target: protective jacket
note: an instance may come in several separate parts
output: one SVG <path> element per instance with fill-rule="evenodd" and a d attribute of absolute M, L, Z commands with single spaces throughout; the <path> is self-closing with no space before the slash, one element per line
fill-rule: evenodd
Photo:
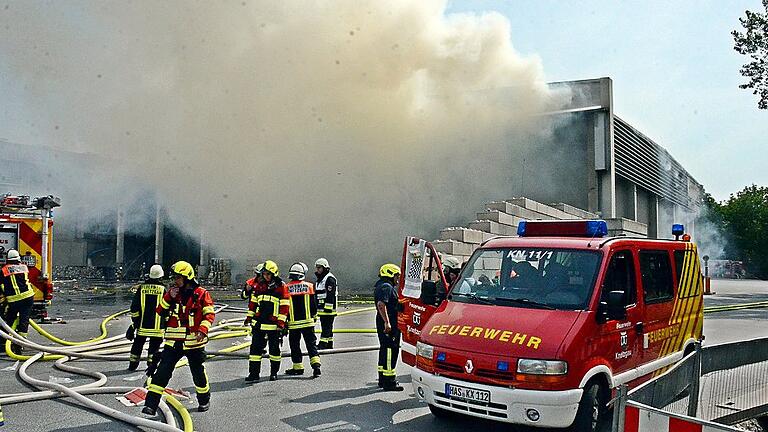
<path fill-rule="evenodd" d="M 318 315 L 328 315 L 333 316 L 337 315 L 337 306 L 338 292 L 337 281 L 335 277 L 332 273 L 328 272 L 326 275 L 318 279 L 315 289 L 317 300 Z"/>
<path fill-rule="evenodd" d="M 8 263 L 2 267 L 0 278 L 0 284 L 2 289 L 0 292 L 0 297 L 4 297 L 5 302 L 11 303 L 29 298 L 34 296 L 34 291 L 28 277 L 29 272 L 28 268 L 25 264 L 17 263 Z"/>
<path fill-rule="evenodd" d="M 178 294 L 173 298 L 168 291 L 164 293 L 157 308 L 158 313 L 165 315 L 175 310 L 177 315 L 171 314 L 168 320 L 166 331 L 166 339 L 173 340 L 184 340 L 184 349 L 194 349 L 204 347 L 207 342 L 207 336 L 201 343 L 196 340 L 197 331 L 207 335 L 215 319 L 214 307 L 212 298 L 207 290 L 200 286 L 195 284 L 194 288 L 180 289 Z"/>
<path fill-rule="evenodd" d="M 264 290 L 260 292 L 253 291 L 249 305 L 248 316 L 255 320 L 255 324 L 260 326 L 260 329 L 266 331 L 285 327 L 290 307 L 290 302 L 286 287 L 282 280 L 278 277 L 274 277 L 269 284 L 264 284 Z"/>
<path fill-rule="evenodd" d="M 303 281 L 290 281 L 286 286 L 287 293 L 290 299 L 290 307 L 288 317 L 288 330 L 310 327 L 314 327 L 317 310 L 316 296 L 314 286 L 311 282 Z"/>
<path fill-rule="evenodd" d="M 165 290 L 164 286 L 158 283 L 157 279 L 148 279 L 145 283 L 141 284 L 137 289 L 132 302 L 130 310 L 134 328 L 137 330 L 137 334 L 141 336 L 154 337 L 162 337 L 164 333 L 165 321 L 156 311 Z"/>

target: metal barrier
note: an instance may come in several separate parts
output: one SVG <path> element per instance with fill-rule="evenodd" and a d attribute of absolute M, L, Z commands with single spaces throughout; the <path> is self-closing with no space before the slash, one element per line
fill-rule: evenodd
<path fill-rule="evenodd" d="M 768 415 L 768 342 L 768 338 L 763 338 L 706 347 L 696 344 L 695 350 L 659 376 L 628 392 L 626 385 L 619 387 L 614 402 L 613 432 L 632 432 L 676 429 L 660 427 L 665 421 L 671 424 L 682 421 L 692 424 L 691 428 L 678 428 L 682 430 L 739 430 L 728 426 L 750 419 Z"/>

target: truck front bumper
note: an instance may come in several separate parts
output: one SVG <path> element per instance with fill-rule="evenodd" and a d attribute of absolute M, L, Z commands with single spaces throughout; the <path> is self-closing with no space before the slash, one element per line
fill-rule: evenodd
<path fill-rule="evenodd" d="M 428 373 L 412 367 L 412 380 L 416 396 L 433 406 L 449 411 L 503 422 L 541 427 L 560 428 L 570 426 L 574 421 L 584 389 L 578 389 L 559 391 L 546 391 L 504 388 L 457 380 Z M 486 390 L 490 392 L 490 403 L 475 402 L 446 396 L 446 383 L 478 390 Z M 539 414 L 534 416 L 530 410 L 534 410 Z M 530 417 L 537 418 L 534 422 Z"/>

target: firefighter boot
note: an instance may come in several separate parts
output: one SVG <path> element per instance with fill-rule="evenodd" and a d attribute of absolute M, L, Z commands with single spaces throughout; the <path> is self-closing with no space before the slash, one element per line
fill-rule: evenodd
<path fill-rule="evenodd" d="M 250 361 L 249 364 L 249 375 L 244 379 L 247 384 L 259 382 L 260 378 L 260 366 L 261 366 L 260 362 Z"/>
<path fill-rule="evenodd" d="M 294 364 L 292 368 L 287 370 L 286 370 L 285 374 L 288 375 L 294 376 L 299 375 L 303 375 L 304 373 L 304 369 L 302 364 L 300 363 L 296 363 L 298 364 Z"/>
<path fill-rule="evenodd" d="M 278 361 L 270 361 L 270 376 L 269 380 L 272 381 L 276 381 L 277 379 L 277 375 L 279 371 L 280 367 L 280 362 Z"/>
<path fill-rule="evenodd" d="M 139 363 L 138 361 L 133 361 L 129 362 L 128 370 L 130 371 L 134 371 L 138 369 Z"/>
<path fill-rule="evenodd" d="M 205 412 L 209 410 L 210 408 L 210 393 L 205 393 L 203 394 L 198 394 L 198 412 Z"/>
<path fill-rule="evenodd" d="M 321 374 L 320 365 L 318 364 L 312 366 L 313 370 L 313 378 L 316 378 L 320 376 Z"/>
<path fill-rule="evenodd" d="M 382 387 L 384 391 L 390 391 L 399 392 L 404 390 L 404 388 L 398 383 L 394 377 L 385 377 Z"/>
<path fill-rule="evenodd" d="M 328 348 L 327 344 L 328 343 L 324 341 L 320 341 L 317 345 L 317 349 L 320 350 L 324 350 Z"/>
<path fill-rule="evenodd" d="M 378 386 L 379 388 L 383 388 L 384 386 L 384 377 L 382 371 L 378 372 Z"/>
<path fill-rule="evenodd" d="M 156 409 L 148 406 L 145 406 L 142 410 L 141 412 L 146 415 L 154 417 L 156 414 Z"/>

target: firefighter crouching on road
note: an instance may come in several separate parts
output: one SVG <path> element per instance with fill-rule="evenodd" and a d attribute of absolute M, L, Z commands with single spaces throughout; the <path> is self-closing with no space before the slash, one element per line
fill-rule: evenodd
<path fill-rule="evenodd" d="M 286 375 L 301 375 L 305 372 L 302 362 L 302 353 L 300 343 L 303 336 L 313 373 L 313 378 L 321 375 L 321 365 L 316 343 L 314 328 L 317 317 L 317 307 L 314 288 L 313 284 L 304 280 L 308 269 L 306 264 L 300 262 L 292 265 L 289 274 L 290 281 L 286 285 L 286 290 L 290 300 L 290 308 L 288 318 L 289 343 L 293 367 L 286 371 Z"/>
<path fill-rule="evenodd" d="M 264 264 L 259 262 L 254 268 L 254 277 L 247 280 L 243 289 L 241 290 L 240 295 L 241 299 L 250 299 L 251 295 L 256 287 L 263 281 L 261 277 L 261 272 L 263 268 Z"/>
<path fill-rule="evenodd" d="M 5 305 L 3 319 L 9 325 L 14 326 L 17 333 L 26 338 L 28 333 L 30 313 L 34 302 L 34 291 L 29 281 L 29 271 L 27 266 L 21 263 L 18 251 L 12 249 L 7 252 L 6 264 L 2 268 L 0 276 L 0 310 L 4 309 L 1 305 Z M 21 354 L 23 348 L 19 345 L 12 344 L 11 349 L 14 353 Z M 0 352 L 5 352 L 5 340 L 0 337 Z"/>
<path fill-rule="evenodd" d="M 315 288 L 318 306 L 318 313 L 321 325 L 321 333 L 318 346 L 319 349 L 333 349 L 333 328 L 334 320 L 337 314 L 338 287 L 336 278 L 330 271 L 330 267 L 328 261 L 324 258 L 320 258 L 315 262 L 317 282 Z"/>
<path fill-rule="evenodd" d="M 148 279 L 136 289 L 130 309 L 131 317 L 133 322 L 126 332 L 126 338 L 133 341 L 130 353 L 128 369 L 132 371 L 137 369 L 142 351 L 147 338 L 149 339 L 146 376 L 151 376 L 156 367 L 159 360 L 158 352 L 163 340 L 165 324 L 165 319 L 158 314 L 156 310 L 165 291 L 165 288 L 161 280 L 164 275 L 163 268 L 156 264 L 150 267 Z"/>
<path fill-rule="evenodd" d="M 396 366 L 400 343 L 400 332 L 397 326 L 397 316 L 399 304 L 396 286 L 400 273 L 400 268 L 394 264 L 384 264 L 380 269 L 379 273 L 380 279 L 375 283 L 374 299 L 377 311 L 376 320 L 377 335 L 380 343 L 378 366 L 379 386 L 386 391 L 402 391 L 403 387 L 396 381 Z"/>
<path fill-rule="evenodd" d="M 261 361 L 264 348 L 268 342 L 270 365 L 270 381 L 276 380 L 280 368 L 281 360 L 280 344 L 282 337 L 282 332 L 285 327 L 290 302 L 283 282 L 279 277 L 279 269 L 275 262 L 269 260 L 264 263 L 262 272 L 265 288 L 263 292 L 253 294 L 249 303 L 248 315 L 245 321 L 246 326 L 252 323 L 252 338 L 249 356 L 249 375 L 244 379 L 246 383 L 258 382 L 260 378 Z"/>
<path fill-rule="evenodd" d="M 193 266 L 182 260 L 172 265 L 170 273 L 174 280 L 174 284 L 163 296 L 157 309 L 158 313 L 165 314 L 170 310 L 175 310 L 175 305 L 178 305 L 178 320 L 174 323 L 169 320 L 165 336 L 176 338 L 172 346 L 166 345 L 160 362 L 152 377 L 148 382 L 148 392 L 142 413 L 154 416 L 162 395 L 178 361 L 186 355 L 198 398 L 198 411 L 203 412 L 210 408 L 210 387 L 204 364 L 206 357 L 204 348 L 208 338 L 207 334 L 215 318 L 213 301 L 208 291 L 197 283 Z M 178 339 L 182 331 L 184 335 L 184 339 Z"/>

